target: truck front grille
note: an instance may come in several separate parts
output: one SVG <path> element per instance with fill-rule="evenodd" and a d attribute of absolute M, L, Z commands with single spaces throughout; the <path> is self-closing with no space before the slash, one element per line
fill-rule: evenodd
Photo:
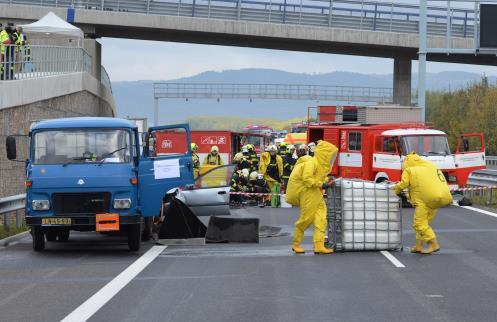
<path fill-rule="evenodd" d="M 54 211 L 56 215 L 78 214 L 81 215 L 93 215 L 97 213 L 108 213 L 110 205 L 110 193 L 106 192 L 96 192 L 92 193 L 57 193 L 53 194 L 52 201 Z"/>

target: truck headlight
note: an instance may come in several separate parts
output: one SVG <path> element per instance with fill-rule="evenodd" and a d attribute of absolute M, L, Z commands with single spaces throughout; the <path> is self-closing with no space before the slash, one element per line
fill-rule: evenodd
<path fill-rule="evenodd" d="M 131 199 L 127 198 L 128 199 L 114 199 L 113 206 L 114 209 L 127 209 L 131 208 Z"/>
<path fill-rule="evenodd" d="M 448 176 L 449 183 L 450 182 L 457 182 L 457 177 L 455 176 Z"/>
<path fill-rule="evenodd" d="M 49 200 L 33 200 L 32 203 L 32 209 L 38 211 L 50 210 L 50 205 Z"/>

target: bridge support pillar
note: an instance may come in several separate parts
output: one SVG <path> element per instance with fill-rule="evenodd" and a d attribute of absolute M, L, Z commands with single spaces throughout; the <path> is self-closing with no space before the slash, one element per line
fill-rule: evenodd
<path fill-rule="evenodd" d="M 411 77 L 412 73 L 411 68 L 411 60 L 407 58 L 394 58 L 393 89 L 393 104 L 399 104 L 402 106 L 411 106 Z"/>
<path fill-rule="evenodd" d="M 101 44 L 97 41 L 93 39 L 84 39 L 83 43 L 83 47 L 91 57 L 92 61 L 92 68 L 91 75 L 96 79 L 101 82 Z"/>

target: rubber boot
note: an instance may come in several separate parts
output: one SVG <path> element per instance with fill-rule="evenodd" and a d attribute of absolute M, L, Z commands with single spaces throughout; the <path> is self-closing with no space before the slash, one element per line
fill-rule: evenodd
<path fill-rule="evenodd" d="M 415 246 L 411 248 L 410 252 L 413 253 L 421 253 L 423 249 L 423 240 L 416 240 L 416 242 Z"/>
<path fill-rule="evenodd" d="M 440 250 L 440 247 L 436 239 L 432 239 L 432 240 L 427 241 L 428 247 L 426 250 L 422 250 L 421 254 L 430 254 L 434 252 L 436 252 Z"/>
<path fill-rule="evenodd" d="M 305 251 L 301 246 L 299 243 L 295 243 L 295 241 L 292 246 L 292 251 L 296 253 L 297 254 L 301 254 L 305 253 Z"/>
<path fill-rule="evenodd" d="M 333 253 L 333 249 L 329 249 L 324 246 L 324 242 L 317 242 L 315 243 L 314 244 L 314 254 L 329 254 Z"/>

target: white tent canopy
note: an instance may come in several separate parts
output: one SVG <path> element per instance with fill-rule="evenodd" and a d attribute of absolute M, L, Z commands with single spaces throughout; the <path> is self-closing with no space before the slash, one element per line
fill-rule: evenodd
<path fill-rule="evenodd" d="M 52 12 L 50 12 L 36 22 L 30 24 L 22 25 L 21 26 L 26 34 L 30 34 L 31 36 L 55 38 L 65 38 L 80 39 L 84 38 L 84 34 L 82 30 L 74 26 L 60 18 Z"/>

